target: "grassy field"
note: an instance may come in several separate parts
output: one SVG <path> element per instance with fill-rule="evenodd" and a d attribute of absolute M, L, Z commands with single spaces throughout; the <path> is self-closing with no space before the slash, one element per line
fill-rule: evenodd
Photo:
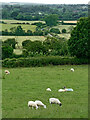
<path fill-rule="evenodd" d="M 33 32 L 36 30 L 36 25 L 31 25 L 23 24 L 1 24 L 0 22 L 0 27 L 2 25 L 2 29 L 4 32 L 6 28 L 9 32 L 10 30 L 10 28 L 20 26 L 18 25 L 22 26 L 22 27 L 25 31 L 30 30 Z M 57 25 L 59 26 L 55 26 L 54 28 L 58 28 L 62 34 L 62 29 L 66 29 L 67 33 L 71 32 L 70 31 L 70 27 L 72 26 L 75 27 L 75 25 Z"/>
<path fill-rule="evenodd" d="M 65 23 L 77 23 L 77 21 L 73 20 L 75 21 L 62 21 Z M 62 22 L 61 20 L 60 22 Z"/>
<path fill-rule="evenodd" d="M 2 25 L 2 29 L 4 32 L 6 28 L 10 33 L 10 28 L 20 26 L 22 26 L 23 30 L 28 31 L 26 30 L 31 30 L 33 33 L 36 29 L 36 26 L 34 25 L 29 25 L 25 24 L 27 25 L 23 24 L 1 24 L 0 25 Z"/>
<path fill-rule="evenodd" d="M 27 23 L 31 23 L 30 24 L 37 22 L 39 22 L 46 23 L 43 21 L 29 21 L 17 20 L 0 20 L 1 21 L 3 21 L 8 24 L 20 22 L 18 23 L 25 23 L 23 22 Z"/>
<path fill-rule="evenodd" d="M 10 71 L 10 75 L 5 76 L 5 79 L 2 79 L 2 102 L 3 100 L 2 107 L 2 114 L 3 118 L 87 118 L 88 116 L 88 65 L 73 65 L 73 66 L 68 65 L 65 65 L 61 66 L 53 66 L 41 67 L 21 68 L 9 68 L 8 70 Z M 46 103 L 47 108 L 45 109 L 42 107 L 36 110 L 37 109 L 29 109 L 27 105 L 28 101 L 33 100 L 33 101 L 37 100 L 37 99 L 42 101 L 45 105 Z M 50 105 L 49 100 L 50 97 L 55 97 L 59 99 L 62 103 L 62 107 L 61 107 L 58 105 L 52 104 L 54 105 Z M 68 88 L 72 88 L 75 90 L 72 92 L 67 92 L 59 93 L 58 90 L 59 89 L 64 87 L 65 86 Z M 46 89 L 46 88 L 50 87 L 52 90 L 51 92 L 47 92 Z M 75 72 L 71 72 L 70 69 L 72 67 L 75 69 Z M 3 68 L 2 70 L 3 76 L 4 74 L 4 70 L 8 68 Z"/>
<path fill-rule="evenodd" d="M 19 46 L 22 46 L 22 42 L 26 40 L 36 41 L 36 40 L 40 41 L 44 41 L 45 39 L 45 37 L 43 36 L 0 36 L 0 40 L 1 38 L 3 42 L 4 41 L 8 39 L 9 38 L 15 38 L 18 43 Z"/>
<path fill-rule="evenodd" d="M 70 28 L 71 26 L 75 27 L 77 25 L 57 25 L 59 26 L 55 26 L 54 28 L 58 28 L 62 34 L 62 29 L 66 29 L 66 32 L 70 34 Z"/>

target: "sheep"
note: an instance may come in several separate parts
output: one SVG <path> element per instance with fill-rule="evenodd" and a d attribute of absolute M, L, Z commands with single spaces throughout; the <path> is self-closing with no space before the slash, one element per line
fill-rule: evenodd
<path fill-rule="evenodd" d="M 33 108 L 39 109 L 38 108 L 37 104 L 33 101 L 28 101 L 28 105 L 29 109 L 31 106 L 33 110 Z"/>
<path fill-rule="evenodd" d="M 47 106 L 43 104 L 40 100 L 36 100 L 35 102 L 39 108 L 39 106 L 43 106 L 45 109 L 46 107 Z"/>
<path fill-rule="evenodd" d="M 74 72 L 74 69 L 73 68 L 69 69 L 73 72 Z"/>
<path fill-rule="evenodd" d="M 63 89 L 59 89 L 58 92 L 65 92 L 67 90 Z"/>
<path fill-rule="evenodd" d="M 45 89 L 48 91 L 51 91 L 51 89 L 49 88 Z"/>
<path fill-rule="evenodd" d="M 49 100 L 50 104 L 60 104 L 58 105 L 62 106 L 62 103 L 58 100 L 60 99 L 54 98 L 50 98 Z"/>
<path fill-rule="evenodd" d="M 11 73 L 7 70 L 5 70 L 5 72 L 7 75 Z"/>

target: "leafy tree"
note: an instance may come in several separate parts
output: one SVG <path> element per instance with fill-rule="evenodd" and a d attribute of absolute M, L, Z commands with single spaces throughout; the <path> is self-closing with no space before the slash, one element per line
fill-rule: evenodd
<path fill-rule="evenodd" d="M 2 47 L 2 59 L 9 58 L 13 55 L 13 48 L 7 44 L 3 44 Z"/>
<path fill-rule="evenodd" d="M 51 28 L 50 31 L 51 32 L 55 33 L 60 34 L 60 30 L 57 28 Z"/>
<path fill-rule="evenodd" d="M 32 41 L 30 40 L 26 40 L 22 42 L 22 45 L 24 48 L 27 47 L 27 43 L 28 45 L 32 43 Z"/>
<path fill-rule="evenodd" d="M 6 43 L 12 47 L 14 50 L 15 48 L 15 46 L 17 43 L 14 38 L 10 38 L 4 41 L 4 43 Z"/>
<path fill-rule="evenodd" d="M 66 33 L 66 29 L 62 29 L 62 33 Z"/>
<path fill-rule="evenodd" d="M 43 45 L 42 47 L 42 42 L 40 41 L 34 41 L 30 44 L 27 44 L 26 50 L 27 49 L 29 51 L 33 52 L 34 54 L 38 53 L 38 54 L 42 51 Z"/>
<path fill-rule="evenodd" d="M 45 21 L 48 26 L 56 26 L 57 25 L 58 15 L 54 14 L 50 14 L 52 15 L 48 15 L 45 19 Z"/>
<path fill-rule="evenodd" d="M 68 54 L 67 41 L 66 43 L 65 39 L 53 37 L 47 37 L 47 38 L 43 43 L 46 47 L 47 45 L 48 51 L 49 49 L 49 54 L 54 55 L 67 55 Z"/>
<path fill-rule="evenodd" d="M 12 10 L 11 17 L 16 18 L 17 14 L 18 16 L 19 11 L 17 10 L 13 11 Z"/>
<path fill-rule="evenodd" d="M 88 51 L 89 53 L 88 44 L 88 19 L 86 16 L 85 18 L 81 18 L 79 19 L 76 27 L 72 30 L 70 39 L 68 41 L 68 48 L 70 52 L 71 55 L 73 56 L 77 56 L 79 58 L 83 58 L 88 57 Z"/>
<path fill-rule="evenodd" d="M 22 28 L 21 26 L 17 26 L 16 30 L 15 31 L 15 35 L 24 35 L 25 33 L 25 32 Z"/>
<path fill-rule="evenodd" d="M 25 34 L 29 35 L 33 35 L 32 31 L 31 30 L 27 30 L 27 33 Z"/>

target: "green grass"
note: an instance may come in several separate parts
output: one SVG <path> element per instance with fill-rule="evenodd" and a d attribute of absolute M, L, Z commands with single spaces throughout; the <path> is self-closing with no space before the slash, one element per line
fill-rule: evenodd
<path fill-rule="evenodd" d="M 22 30 L 28 31 L 26 30 L 31 30 L 33 33 L 36 29 L 36 26 L 34 25 L 29 25 L 25 24 L 27 25 L 24 24 L 0 24 L 0 27 L 2 25 L 2 29 L 4 32 L 6 28 L 10 33 L 10 28 L 20 26 L 24 29 Z"/>
<path fill-rule="evenodd" d="M 68 33 L 61 33 L 63 34 L 58 34 L 58 36 L 62 38 L 66 38 L 67 41 L 70 37 L 70 34 Z"/>
<path fill-rule="evenodd" d="M 88 116 L 88 65 L 75 65 L 71 66 L 67 65 L 62 65 L 64 66 L 53 66 L 41 67 L 21 68 L 9 68 L 8 70 L 10 71 L 10 75 L 6 75 L 5 79 L 2 79 L 2 102 L 3 100 L 2 107 L 2 114 L 3 118 L 87 118 Z M 45 105 L 46 103 L 47 108 L 45 109 L 41 107 L 40 109 L 34 109 L 28 108 L 27 104 L 29 100 L 33 100 L 34 101 L 38 99 L 41 100 Z M 49 100 L 50 97 L 55 97 L 61 100 L 62 104 L 62 107 L 59 106 L 54 104 L 52 105 L 50 105 Z M 68 88 L 72 88 L 75 90 L 72 92 L 67 92 L 59 93 L 57 90 L 65 86 Z M 47 92 L 46 89 L 46 88 L 50 87 L 52 90 L 51 92 Z M 71 72 L 70 69 L 72 66 L 75 70 L 75 72 Z M 3 76 L 4 74 L 4 70 L 8 68 L 3 68 L 2 70 Z"/>
<path fill-rule="evenodd" d="M 45 39 L 45 37 L 43 36 L 0 36 L 0 40 L 1 38 L 3 42 L 4 41 L 8 39 L 9 38 L 15 38 L 18 43 L 19 46 L 22 46 L 22 42 L 26 40 L 36 41 L 36 40 L 40 41 L 44 41 Z"/>
<path fill-rule="evenodd" d="M 66 32 L 70 34 L 69 31 L 70 33 L 70 28 L 71 26 L 75 27 L 77 25 L 57 25 L 59 26 L 55 26 L 54 28 L 58 28 L 62 34 L 62 29 L 66 29 Z"/>

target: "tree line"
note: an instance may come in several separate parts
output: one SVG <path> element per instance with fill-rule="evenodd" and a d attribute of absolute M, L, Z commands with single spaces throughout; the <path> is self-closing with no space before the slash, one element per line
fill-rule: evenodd
<path fill-rule="evenodd" d="M 86 4 L 69 5 L 61 4 L 63 5 L 37 5 L 33 4 L 32 6 L 32 4 L 24 5 L 16 4 L 18 5 L 9 5 L 7 4 L 3 5 L 2 3 L 2 19 L 9 19 L 24 20 L 30 21 L 39 20 L 44 20 L 46 16 L 47 15 L 52 14 L 56 14 L 58 15 L 60 20 L 76 20 L 80 18 L 81 17 L 87 17 L 88 15 L 88 5 Z"/>

